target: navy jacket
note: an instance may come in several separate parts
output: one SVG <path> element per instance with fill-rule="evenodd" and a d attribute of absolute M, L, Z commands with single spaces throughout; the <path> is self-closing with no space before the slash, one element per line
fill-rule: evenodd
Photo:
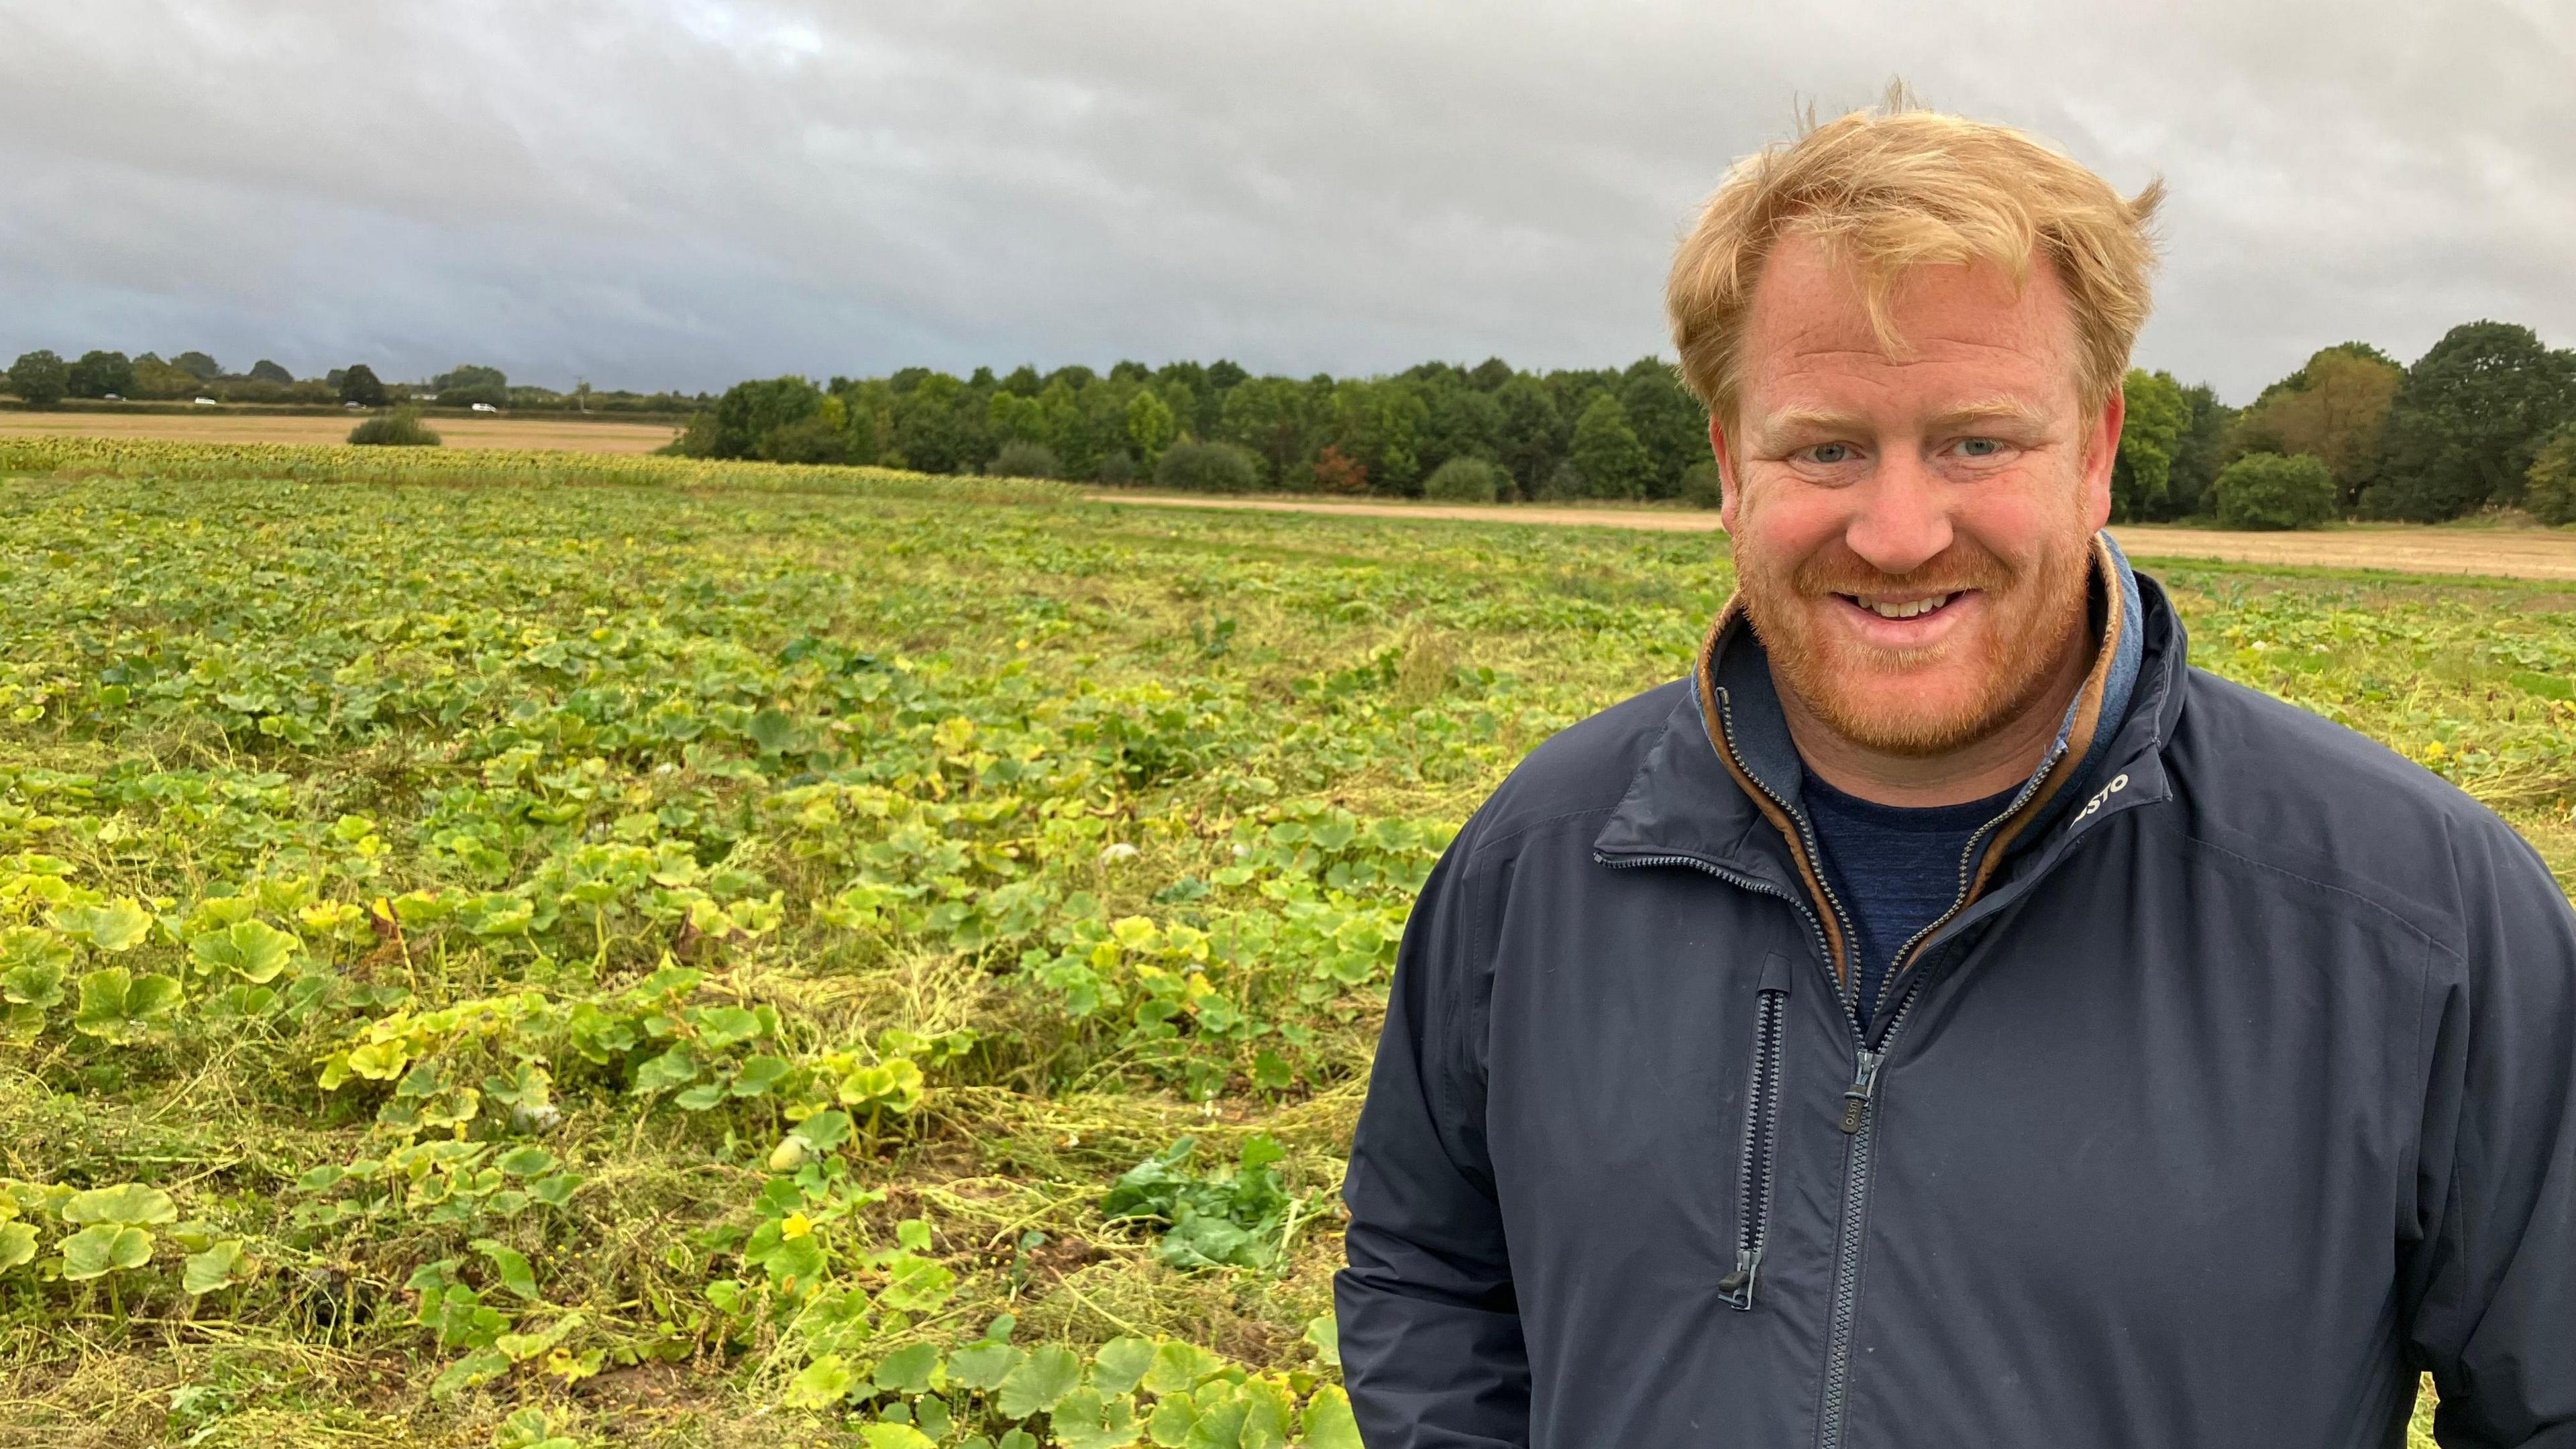
<path fill-rule="evenodd" d="M 2098 660 L 2044 765 L 1962 861 L 1960 904 L 1899 957 L 1865 1041 L 1852 1023 L 1841 911 L 1813 871 L 1791 748 L 1758 641 L 1733 607 L 1713 627 L 1694 677 L 1635 696 L 1541 745 L 1471 818 L 1431 875 L 1409 922 L 1346 1182 L 1348 1267 L 1335 1280 L 1344 1374 L 1371 1449 L 1960 1446 L 2330 1449 L 2402 1444 L 2419 1368 L 2435 1375 L 2444 1446 L 2576 1446 L 2576 917 L 2535 852 L 2489 811 L 2395 754 L 2327 721 L 2188 667 L 2179 619 L 2105 539 L 2097 547 Z"/>

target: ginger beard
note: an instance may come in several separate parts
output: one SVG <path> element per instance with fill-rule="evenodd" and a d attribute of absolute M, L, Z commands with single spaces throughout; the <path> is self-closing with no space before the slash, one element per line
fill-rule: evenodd
<path fill-rule="evenodd" d="M 1801 558 L 1773 557 L 1750 510 L 1734 544 L 1738 591 L 1750 622 L 1765 647 L 1773 680 L 1843 740 L 1873 752 L 1903 758 L 1933 758 L 1982 742 L 2031 709 L 2056 679 L 2069 651 L 2084 647 L 2090 535 L 2042 539 L 2029 558 L 2007 561 L 1965 535 L 1920 567 L 1898 576 L 1872 568 L 1838 538 Z M 1930 648 L 1897 650 L 1858 640 L 1831 612 L 1851 608 L 1846 596 L 1946 594 L 1972 613 Z"/>

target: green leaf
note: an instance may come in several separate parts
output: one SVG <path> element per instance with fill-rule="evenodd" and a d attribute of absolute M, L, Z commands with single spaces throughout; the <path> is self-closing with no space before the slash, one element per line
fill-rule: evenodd
<path fill-rule="evenodd" d="M 1173 1394 L 1160 1399 L 1148 1421 L 1147 1428 L 1151 1441 L 1162 1449 L 1179 1449 L 1188 1443 L 1198 1417 L 1196 1406 L 1186 1394 Z"/>
<path fill-rule="evenodd" d="M 785 1401 L 791 1407 L 811 1409 L 825 1408 L 846 1399 L 859 1383 L 857 1376 L 840 1354 L 828 1354 L 814 1361 L 795 1377 L 785 1394 Z"/>
<path fill-rule="evenodd" d="M 121 953 L 143 942 L 149 933 L 154 918 L 133 898 L 119 898 L 107 905 L 59 909 L 52 914 L 57 927 L 105 952 Z"/>
<path fill-rule="evenodd" d="M 672 1047 L 663 1053 L 647 1060 L 635 1072 L 633 1091 L 641 1096 L 686 1085 L 697 1076 L 698 1067 L 692 1048 L 684 1043 Z"/>
<path fill-rule="evenodd" d="M 790 1065 L 776 1056 L 756 1055 L 746 1060 L 729 1089 L 732 1096 L 745 1098 L 761 1096 L 790 1074 Z"/>
<path fill-rule="evenodd" d="M 710 1080 L 688 1088 L 675 1095 L 674 1103 L 684 1110 L 695 1112 L 710 1110 L 727 1099 L 726 1084 Z"/>
<path fill-rule="evenodd" d="M 745 731 L 763 754 L 776 754 L 785 750 L 795 737 L 794 722 L 783 712 L 773 708 L 758 711 L 748 723 Z"/>
<path fill-rule="evenodd" d="M 916 1394 L 930 1392 L 945 1385 L 947 1377 L 937 1345 L 917 1343 L 898 1350 L 879 1362 L 874 1371 L 873 1384 L 880 1390 Z"/>
<path fill-rule="evenodd" d="M 1082 1366 L 1078 1357 L 1062 1346 L 1049 1344 L 1038 1348 L 1005 1378 L 999 1389 L 998 1406 L 1004 1418 L 1019 1419 L 1053 1408 L 1081 1384 Z"/>
<path fill-rule="evenodd" d="M 1158 1395 L 1185 1393 L 1224 1369 L 1222 1360 L 1195 1345 L 1174 1341 L 1161 1344 L 1143 1380 L 1143 1387 Z"/>
<path fill-rule="evenodd" d="M 1016 1428 L 1005 1433 L 996 1445 L 996 1449 L 1039 1449 L 1039 1444 L 1035 1437 L 1023 1430 Z"/>
<path fill-rule="evenodd" d="M 564 1172 L 535 1180 L 529 1184 L 530 1194 L 538 1200 L 556 1208 L 564 1207 L 584 1179 L 579 1173 Z"/>
<path fill-rule="evenodd" d="M 63 1240 L 64 1278 L 75 1282 L 103 1277 L 108 1272 L 138 1268 L 149 1260 L 153 1238 L 144 1228 L 104 1222 L 87 1227 Z"/>
<path fill-rule="evenodd" d="M 1342 1365 L 1338 1346 L 1337 1317 L 1329 1313 L 1309 1320 L 1303 1335 L 1304 1340 L 1316 1348 L 1319 1359 L 1326 1365 L 1337 1368 Z"/>
<path fill-rule="evenodd" d="M 1135 1421 L 1133 1403 L 1123 1395 L 1105 1398 L 1095 1390 L 1086 1388 L 1071 1392 L 1051 1411 L 1050 1424 L 1055 1442 L 1064 1449 L 1127 1449 L 1142 1437 L 1142 1427 Z"/>
<path fill-rule="evenodd" d="M 32 1261 L 37 1253 L 37 1236 L 33 1225 L 20 1221 L 0 1222 L 0 1272 L 8 1271 Z"/>
<path fill-rule="evenodd" d="M 759 1032 L 760 1024 L 757 1015 L 748 1008 L 733 1006 L 703 1008 L 691 1013 L 693 1023 L 699 1031 L 701 1044 L 711 1048 L 725 1047 L 753 1037 Z"/>
<path fill-rule="evenodd" d="M 157 1018 L 169 1012 L 181 999 L 180 984 L 171 977 L 155 974 L 137 976 L 119 965 L 86 974 L 81 980 L 80 1005 L 73 1024 L 81 1033 L 119 1044 L 139 1039 L 153 1029 Z"/>
<path fill-rule="evenodd" d="M 1156 1350 L 1152 1342 L 1138 1337 L 1121 1337 L 1103 1345 L 1095 1354 L 1089 1373 L 1089 1384 L 1103 1395 L 1112 1397 L 1129 1393 L 1139 1385 L 1152 1365 Z"/>
<path fill-rule="evenodd" d="M 927 1312 L 944 1304 L 954 1291 L 956 1277 L 952 1271 L 935 1261 L 916 1257 L 906 1257 L 890 1265 L 888 1285 L 877 1296 L 887 1306 L 909 1312 Z"/>
<path fill-rule="evenodd" d="M 935 1449 L 935 1441 L 908 1424 L 878 1422 L 862 1426 L 861 1437 L 867 1449 Z"/>
<path fill-rule="evenodd" d="M 958 1350 L 949 1356 L 949 1371 L 952 1382 L 973 1390 L 990 1390 L 997 1387 L 1025 1356 L 1021 1351 L 1001 1343 L 985 1343 Z"/>
<path fill-rule="evenodd" d="M 493 1263 L 502 1287 L 522 1299 L 534 1301 L 540 1298 L 531 1266 L 524 1255 L 494 1240 L 478 1239 L 470 1245 Z"/>
<path fill-rule="evenodd" d="M 557 1164 L 557 1159 L 548 1151 L 532 1144 L 524 1144 L 503 1154 L 493 1165 L 501 1171 L 512 1176 L 525 1177 L 537 1176 L 552 1171 Z"/>
<path fill-rule="evenodd" d="M 1308 1449 L 1365 1449 L 1346 1393 L 1339 1386 L 1326 1384 L 1318 1387 L 1306 1404 L 1302 1417 L 1303 1445 Z"/>
<path fill-rule="evenodd" d="M 798 1124 L 795 1135 L 803 1137 L 812 1149 L 818 1152 L 827 1152 L 848 1139 L 853 1127 L 848 1113 L 835 1109 L 813 1113 Z"/>
<path fill-rule="evenodd" d="M 71 1196 L 59 1213 L 65 1223 L 87 1224 L 156 1225 L 175 1222 L 179 1213 L 167 1192 L 138 1184 L 127 1183 L 84 1191 Z"/>
<path fill-rule="evenodd" d="M 236 1240 L 227 1240 L 214 1244 L 204 1251 L 189 1255 L 184 1259 L 183 1289 L 191 1295 L 200 1295 L 222 1289 L 243 1280 L 237 1273 L 242 1267 L 243 1242 Z"/>
<path fill-rule="evenodd" d="M 294 935 L 256 920 L 245 920 L 190 941 L 190 956 L 209 969 L 227 970 L 254 984 L 265 984 L 281 974 L 301 948 L 301 941 Z"/>

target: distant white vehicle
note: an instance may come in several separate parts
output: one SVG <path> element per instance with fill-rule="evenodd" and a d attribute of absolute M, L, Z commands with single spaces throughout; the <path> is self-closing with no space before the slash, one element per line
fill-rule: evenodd
<path fill-rule="evenodd" d="M 344 409 L 349 410 L 364 410 L 363 405 L 354 401 L 344 402 Z"/>
<path fill-rule="evenodd" d="M 110 392 L 102 395 L 102 400 L 109 401 L 123 401 L 122 395 L 114 392 Z"/>
<path fill-rule="evenodd" d="M 482 413 L 496 413 L 500 410 L 493 404 L 478 401 L 471 404 L 471 411 Z"/>
<path fill-rule="evenodd" d="M 204 406 L 219 406 L 218 401 L 212 398 L 200 396 L 193 400 L 195 405 Z"/>

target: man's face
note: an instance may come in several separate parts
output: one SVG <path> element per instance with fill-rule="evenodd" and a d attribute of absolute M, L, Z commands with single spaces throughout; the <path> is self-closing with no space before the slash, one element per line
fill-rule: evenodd
<path fill-rule="evenodd" d="M 1985 739 L 2038 704 L 2081 648 L 2090 538 L 2109 518 L 2111 468 L 2123 410 L 2117 390 L 2102 407 L 2086 408 L 2078 394 L 2076 330 L 2061 283 L 2043 260 L 2017 296 L 2008 275 L 1988 265 L 1921 267 L 1901 281 L 1892 320 L 1914 354 L 1900 361 L 1885 355 L 1870 324 L 1857 280 L 1812 239 L 1791 238 L 1770 254 L 1748 317 L 1737 437 L 1714 419 L 1710 432 L 1726 476 L 1722 521 L 1732 537 L 1743 602 L 1768 651 L 1776 680 L 1837 736 L 1870 752 L 1919 758 L 1943 755 Z"/>

